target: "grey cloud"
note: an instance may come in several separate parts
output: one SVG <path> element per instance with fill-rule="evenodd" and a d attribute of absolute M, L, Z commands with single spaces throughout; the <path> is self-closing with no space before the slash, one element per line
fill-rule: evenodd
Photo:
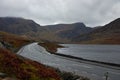
<path fill-rule="evenodd" d="M 29 18 L 34 20 L 40 24 L 44 24 L 47 25 L 55 23 L 68 23 L 79 22 L 83 22 L 89 26 L 104 25 L 102 24 L 108 23 L 108 22 L 117 18 L 120 17 L 120 1 L 118 0 L 1 0 L 0 3 L 0 16 L 11 16 Z"/>

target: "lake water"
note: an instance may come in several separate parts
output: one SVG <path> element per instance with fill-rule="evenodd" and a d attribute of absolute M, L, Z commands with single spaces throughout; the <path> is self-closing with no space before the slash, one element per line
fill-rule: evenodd
<path fill-rule="evenodd" d="M 70 44 L 60 44 L 62 45 L 66 47 L 67 48 L 62 48 L 58 49 L 58 53 L 60 53 L 74 56 L 81 57 L 87 59 L 100 61 L 114 63 L 120 64 L 120 45 L 84 45 Z"/>

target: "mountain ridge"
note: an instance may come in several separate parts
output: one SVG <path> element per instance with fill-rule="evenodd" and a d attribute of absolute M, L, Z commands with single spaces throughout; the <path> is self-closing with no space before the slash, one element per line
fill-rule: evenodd
<path fill-rule="evenodd" d="M 47 26 L 44 26 L 48 28 L 46 29 L 49 29 L 51 31 L 55 31 L 55 35 L 56 34 L 63 38 L 71 38 L 77 36 L 78 34 L 82 34 L 90 32 L 92 29 L 93 28 L 88 27 L 83 23 L 81 22 L 77 22 L 79 23 L 65 24 L 59 24 Z"/>
<path fill-rule="evenodd" d="M 85 33 L 90 31 L 88 30 L 92 29 L 87 27 L 86 27 L 84 23 L 78 22 L 80 23 L 64 24 L 51 25 L 45 26 L 41 26 L 32 20 L 22 18 L 6 17 L 5 18 L 3 17 L 1 18 L 0 19 L 0 30 L 3 31 L 13 33 L 13 34 L 26 35 L 30 38 L 40 40 L 40 39 L 45 40 L 51 41 L 54 42 L 61 42 L 63 43 L 70 42 L 70 39 L 78 35 L 79 34 Z"/>
<path fill-rule="evenodd" d="M 10 17 L 4 17 L 0 18 L 0 30 L 3 31 L 12 33 L 17 34 L 23 34 L 23 33 L 31 31 L 36 32 L 39 30 L 39 32 L 41 27 L 43 30 L 44 30 L 41 26 L 32 20 L 22 18 L 18 18 L 14 17 L 16 18 Z"/>
<path fill-rule="evenodd" d="M 115 19 L 117 20 L 112 21 L 109 23 L 105 25 L 95 29 L 91 32 L 87 34 L 81 35 L 80 34 L 77 38 L 76 36 L 77 40 L 74 41 L 74 38 L 73 41 L 76 42 L 82 43 L 93 44 L 120 44 L 119 40 L 120 42 L 120 36 L 119 38 L 120 34 L 120 18 Z"/>
<path fill-rule="evenodd" d="M 41 26 L 32 20 L 21 18 L 7 17 L 7 18 L 2 17 L 1 19 L 0 17 L 0 31 L 10 32 L 16 34 L 22 35 L 31 39 L 37 40 L 38 41 L 40 40 L 53 42 L 66 43 L 100 43 L 98 44 L 105 43 L 118 43 L 119 38 L 120 34 L 120 18 L 118 18 L 103 26 L 93 28 L 89 27 L 87 27 L 84 23 L 80 22 L 68 24 L 59 24 L 53 25 Z"/>

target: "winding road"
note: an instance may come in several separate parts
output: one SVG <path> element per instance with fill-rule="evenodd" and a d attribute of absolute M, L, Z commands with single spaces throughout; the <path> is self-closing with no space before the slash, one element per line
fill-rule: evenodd
<path fill-rule="evenodd" d="M 38 45 L 36 44 L 38 43 L 34 43 L 27 45 L 20 49 L 17 54 L 18 54 L 24 57 L 37 61 L 46 65 L 52 66 L 60 69 L 65 71 L 72 72 L 76 74 L 81 75 L 88 77 L 92 80 L 105 80 L 105 78 L 104 74 L 107 72 L 109 73 L 108 76 L 109 76 L 109 80 L 120 80 L 120 70 L 112 69 L 108 67 L 105 67 L 94 65 L 81 62 L 79 62 L 73 59 L 67 58 L 60 56 L 48 53 L 44 48 Z"/>

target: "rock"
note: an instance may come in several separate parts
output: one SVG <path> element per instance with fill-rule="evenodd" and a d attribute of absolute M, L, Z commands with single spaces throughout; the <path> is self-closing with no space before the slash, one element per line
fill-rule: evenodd
<path fill-rule="evenodd" d="M 7 74 L 3 73 L 0 72 L 0 78 L 4 78 L 7 77 Z"/>
<path fill-rule="evenodd" d="M 4 48 L 4 46 L 0 41 L 0 47 Z"/>
<path fill-rule="evenodd" d="M 15 80 L 17 79 L 9 78 L 11 77 L 7 77 L 1 80 Z"/>

